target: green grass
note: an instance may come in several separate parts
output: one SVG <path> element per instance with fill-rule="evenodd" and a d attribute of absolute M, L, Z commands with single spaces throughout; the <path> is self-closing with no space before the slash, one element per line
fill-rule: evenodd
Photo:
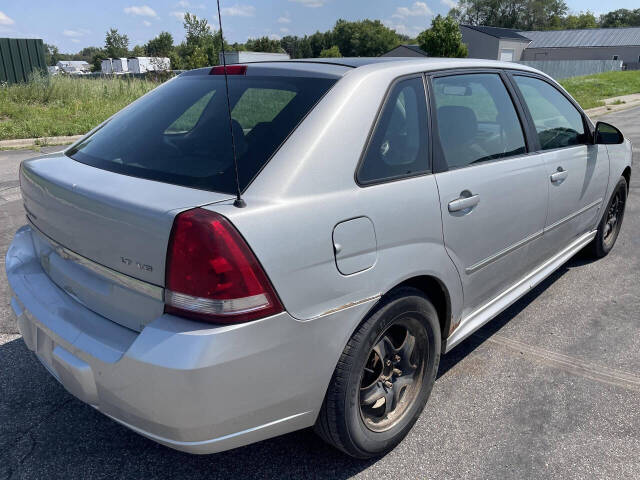
<path fill-rule="evenodd" d="M 608 72 L 592 75 L 565 79 L 560 81 L 562 85 L 576 100 L 583 108 L 587 109 L 604 105 L 603 99 L 624 95 L 636 93 L 640 93 L 640 70 L 634 71 L 626 71 Z"/>
<path fill-rule="evenodd" d="M 105 78 L 93 79 L 56 76 L 52 77 L 36 77 L 29 83 L 5 86 L 0 86 L 0 140 L 11 139 L 84 134 L 119 110 L 159 84 L 151 81 L 133 78 Z"/>
<path fill-rule="evenodd" d="M 52 77 L 37 77 L 27 84 L 0 86 L 0 140 L 11 139 L 84 134 L 116 112 L 159 84 L 151 81 L 133 78 L 105 78 L 93 79 L 56 76 Z M 560 82 L 579 103 L 586 109 L 604 105 L 603 99 L 633 93 L 640 93 L 640 71 L 624 71 L 569 78 Z M 251 128 L 258 122 L 269 121 L 290 99 L 286 92 L 247 92 L 247 98 L 259 94 L 264 98 L 251 98 L 252 102 L 239 103 L 234 110 L 234 117 L 238 119 L 244 128 Z M 200 116 L 202 108 L 208 99 L 203 99 L 203 104 L 196 105 L 180 122 L 189 125 Z M 183 129 L 185 125 L 173 125 L 174 128 Z"/>

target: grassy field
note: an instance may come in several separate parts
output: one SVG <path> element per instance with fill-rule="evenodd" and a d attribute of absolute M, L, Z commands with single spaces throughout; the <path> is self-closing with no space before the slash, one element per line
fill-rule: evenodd
<path fill-rule="evenodd" d="M 146 80 L 131 78 L 111 78 L 87 79 L 58 76 L 36 78 L 30 83 L 0 87 L 0 140 L 22 138 L 84 134 L 113 114 L 143 94 L 156 87 L 158 83 Z M 560 82 L 576 99 L 586 109 L 603 105 L 603 99 L 633 93 L 640 93 L 640 71 L 619 71 L 566 79 Z M 256 117 L 256 111 L 246 112 L 244 106 L 239 104 L 234 112 L 237 117 Z M 269 107 L 257 121 L 268 121 L 273 109 Z M 256 121 L 240 122 L 244 128 L 251 128 Z M 286 103 L 289 99 L 283 98 L 277 101 Z M 195 111 L 191 112 L 198 117 L 201 111 Z M 188 114 L 183 120 L 188 120 Z"/>
<path fill-rule="evenodd" d="M 132 78 L 124 79 L 119 78 L 107 79 L 83 79 L 57 76 L 52 78 L 44 77 L 35 78 L 31 83 L 0 87 L 0 140 L 11 139 L 84 134 L 113 114 L 159 84 L 150 81 Z"/>
<path fill-rule="evenodd" d="M 635 93 L 640 93 L 640 70 L 630 71 L 609 72 L 586 76 L 569 78 L 559 81 L 562 85 L 578 102 L 583 108 L 587 109 L 604 105 L 603 99 Z"/>

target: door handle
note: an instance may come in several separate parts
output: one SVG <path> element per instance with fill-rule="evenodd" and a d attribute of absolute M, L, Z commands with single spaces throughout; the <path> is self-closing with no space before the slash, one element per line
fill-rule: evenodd
<path fill-rule="evenodd" d="M 562 167 L 558 167 L 556 172 L 550 175 L 550 179 L 552 183 L 558 183 L 564 181 L 568 176 L 568 171 L 564 170 Z"/>
<path fill-rule="evenodd" d="M 460 197 L 448 203 L 448 208 L 449 212 L 455 212 L 473 208 L 480 202 L 480 196 L 477 194 L 473 195 L 467 190 L 462 192 Z"/>

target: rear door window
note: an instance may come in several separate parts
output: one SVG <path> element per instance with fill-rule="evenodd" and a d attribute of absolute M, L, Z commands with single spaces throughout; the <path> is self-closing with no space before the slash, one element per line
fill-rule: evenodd
<path fill-rule="evenodd" d="M 162 85 L 120 112 L 87 138 L 67 151 L 67 155 L 80 162 L 107 170 L 132 176 L 224 193 L 235 193 L 235 174 L 225 90 L 224 75 L 191 74 L 179 77 Z M 269 76 L 248 75 L 244 76 L 231 75 L 229 79 L 229 99 L 232 111 L 232 126 L 239 166 L 240 185 L 243 190 L 312 108 L 337 80 L 329 78 Z"/>
<path fill-rule="evenodd" d="M 465 74 L 437 77 L 432 80 L 439 139 L 446 165 L 450 169 L 465 167 L 473 164 L 521 154 L 526 151 L 524 134 L 512 100 L 503 82 L 498 74 Z"/>
<path fill-rule="evenodd" d="M 362 184 L 375 183 L 392 179 L 424 173 L 428 171 L 427 128 L 427 111 L 423 80 L 419 77 L 400 81 L 393 88 L 386 101 L 360 167 L 357 174 L 358 181 Z"/>

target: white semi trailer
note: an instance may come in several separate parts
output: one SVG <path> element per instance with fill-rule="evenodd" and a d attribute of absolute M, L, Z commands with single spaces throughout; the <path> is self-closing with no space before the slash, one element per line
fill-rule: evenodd
<path fill-rule="evenodd" d="M 110 58 L 106 58 L 101 61 L 101 70 L 102 74 L 112 74 L 113 72 L 113 68 L 112 59 Z"/>
<path fill-rule="evenodd" d="M 130 57 L 128 60 L 128 69 L 130 73 L 142 73 L 154 71 L 163 71 L 170 70 L 170 60 L 166 57 Z"/>
<path fill-rule="evenodd" d="M 125 73 L 129 71 L 128 68 L 128 59 L 126 58 L 114 58 L 112 61 L 112 68 L 114 73 Z"/>

